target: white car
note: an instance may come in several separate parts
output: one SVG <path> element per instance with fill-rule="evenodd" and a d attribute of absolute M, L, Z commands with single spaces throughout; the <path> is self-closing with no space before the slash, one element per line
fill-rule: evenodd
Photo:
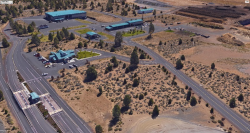
<path fill-rule="evenodd" d="M 49 74 L 47 73 L 42 73 L 42 76 L 47 76 Z"/>
<path fill-rule="evenodd" d="M 75 66 L 69 65 L 69 68 L 73 68 Z"/>

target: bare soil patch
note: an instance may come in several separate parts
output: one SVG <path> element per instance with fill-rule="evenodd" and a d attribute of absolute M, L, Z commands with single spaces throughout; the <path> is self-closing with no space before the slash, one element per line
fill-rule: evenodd
<path fill-rule="evenodd" d="M 121 21 L 121 19 L 120 18 L 116 18 L 111 16 L 102 14 L 97 12 L 89 11 L 88 10 L 87 15 L 88 17 L 93 18 L 97 21 L 99 22 L 103 22 L 108 23 Z"/>
<path fill-rule="evenodd" d="M 228 44 L 232 44 L 238 46 L 242 46 L 245 44 L 239 40 L 235 37 L 230 34 L 225 34 L 217 38 L 218 41 Z"/>
<path fill-rule="evenodd" d="M 181 50 L 187 49 L 198 45 L 201 45 L 202 43 L 198 41 L 195 37 L 193 37 L 188 36 L 191 34 L 185 34 L 181 32 L 169 32 L 164 31 L 160 32 L 152 34 L 152 38 L 151 39 L 147 39 L 147 36 L 145 36 L 137 38 L 131 39 L 134 41 L 141 44 L 146 46 L 152 49 L 156 52 L 163 56 L 168 58 L 171 54 L 177 53 Z M 180 38 L 182 42 L 179 46 Z M 162 41 L 162 45 L 158 45 L 160 44 L 160 41 Z M 192 38 L 193 38 L 193 42 L 192 39 Z"/>

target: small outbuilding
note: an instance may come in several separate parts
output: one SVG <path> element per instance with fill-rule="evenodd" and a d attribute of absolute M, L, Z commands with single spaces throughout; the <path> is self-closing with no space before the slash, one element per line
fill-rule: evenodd
<path fill-rule="evenodd" d="M 87 32 L 86 35 L 87 38 L 92 38 L 90 39 L 95 38 L 101 37 L 100 36 L 100 35 L 94 32 Z"/>
<path fill-rule="evenodd" d="M 153 8 L 150 8 L 146 9 L 142 9 L 138 10 L 138 14 L 141 14 L 152 13 L 154 9 Z"/>
<path fill-rule="evenodd" d="M 31 94 L 30 92 L 30 103 L 32 103 L 33 104 L 38 102 L 39 100 L 40 102 L 40 97 L 39 96 L 36 92 L 32 92 Z"/>

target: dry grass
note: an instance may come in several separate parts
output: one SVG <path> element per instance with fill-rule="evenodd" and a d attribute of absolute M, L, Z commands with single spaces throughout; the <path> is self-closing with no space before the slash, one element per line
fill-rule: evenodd
<path fill-rule="evenodd" d="M 95 21 L 101 22 L 108 23 L 121 21 L 121 19 L 120 18 L 116 18 L 108 15 L 103 15 L 103 14 L 91 11 L 88 11 L 87 14 L 88 17 L 94 18 L 97 20 Z"/>
<path fill-rule="evenodd" d="M 20 131 L 20 128 L 15 118 L 12 113 L 11 113 L 6 101 L 4 100 L 5 101 L 1 101 L 0 104 L 0 108 L 1 112 L 0 113 L 0 117 L 3 122 L 5 129 L 5 131 L 6 129 L 8 133 L 16 133 L 19 129 Z M 7 110 L 8 112 L 8 114 L 3 114 L 5 113 L 4 110 Z M 14 126 L 15 130 L 12 130 Z"/>
<path fill-rule="evenodd" d="M 141 114 L 148 115 L 152 111 L 154 106 L 148 106 L 148 102 L 151 97 L 154 101 L 154 105 L 158 105 L 161 115 L 164 112 L 171 110 L 175 110 L 182 107 L 191 110 L 194 108 L 190 106 L 189 102 L 185 100 L 185 95 L 187 91 L 184 84 L 183 84 L 177 79 L 174 80 L 176 85 L 172 84 L 173 79 L 173 75 L 169 73 L 163 72 L 162 67 L 154 66 L 139 66 L 134 72 L 125 73 L 125 69 L 122 69 L 123 63 L 119 63 L 118 67 L 113 69 L 110 73 L 104 74 L 105 69 L 110 62 L 109 59 L 102 59 L 102 60 L 91 62 L 91 64 L 96 68 L 98 75 L 97 79 L 91 82 L 87 83 L 83 82 L 87 68 L 87 66 L 79 67 L 77 73 L 73 69 L 64 71 L 65 76 L 51 82 L 52 85 L 60 96 L 64 99 L 73 110 L 80 115 L 80 117 L 87 121 L 94 130 L 95 125 L 100 124 L 104 128 L 104 132 L 107 132 L 107 129 L 109 122 L 112 118 L 111 110 L 112 110 L 114 104 L 119 104 L 122 108 L 122 100 L 126 94 L 130 95 L 132 99 L 131 108 L 127 111 L 122 114 L 122 118 L 129 116 L 128 112 L 132 110 L 134 116 Z M 132 87 L 133 79 L 137 78 L 140 77 L 140 82 L 138 87 Z M 118 122 L 118 124 L 112 128 L 116 130 L 123 128 L 122 123 L 127 121 L 122 119 L 122 122 Z M 98 97 L 98 87 L 102 87 L 103 92 L 102 95 Z M 140 100 L 138 97 L 140 94 L 144 94 L 144 98 Z M 209 109 L 205 109 L 204 113 L 209 114 Z M 126 78 L 127 84 L 123 85 L 124 78 L 125 80 Z M 168 99 L 172 100 L 171 104 L 168 104 Z M 135 73 L 137 73 L 137 77 L 133 77 Z M 199 106 L 205 103 L 198 104 L 196 105 Z M 132 127 L 127 127 L 124 129 L 129 129 Z M 216 119 L 220 119 L 219 115 Z M 126 63 L 127 67 L 130 64 Z M 210 119 L 207 117 L 206 121 Z M 214 128 L 215 126 L 213 123 L 212 125 Z M 226 127 L 230 126 L 228 123 Z M 205 126 L 208 123 L 204 123 Z"/>

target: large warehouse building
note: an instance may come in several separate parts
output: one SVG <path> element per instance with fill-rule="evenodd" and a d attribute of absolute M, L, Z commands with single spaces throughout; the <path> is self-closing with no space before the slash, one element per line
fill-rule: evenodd
<path fill-rule="evenodd" d="M 66 19 L 70 19 L 81 18 L 86 18 L 87 16 L 85 11 L 75 10 L 63 10 L 63 11 L 47 12 L 45 13 L 46 17 L 47 20 L 50 21 L 62 21 Z"/>
<path fill-rule="evenodd" d="M 143 24 L 143 20 L 141 19 L 137 19 L 135 20 L 131 20 L 124 23 L 115 24 L 107 26 L 107 27 L 104 28 L 107 30 L 115 30 L 128 27 L 131 26 L 142 25 Z"/>

